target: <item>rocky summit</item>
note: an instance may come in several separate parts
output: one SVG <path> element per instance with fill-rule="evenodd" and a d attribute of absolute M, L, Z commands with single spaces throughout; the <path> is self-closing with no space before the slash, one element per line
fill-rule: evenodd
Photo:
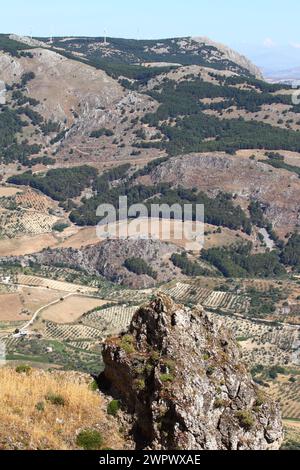
<path fill-rule="evenodd" d="M 103 354 L 105 369 L 100 378 L 101 384 L 108 388 L 111 394 L 120 400 L 131 418 L 133 435 L 137 449 L 170 450 L 276 450 L 280 448 L 283 438 L 281 415 L 278 404 L 271 401 L 253 381 L 242 361 L 239 348 L 224 325 L 213 321 L 201 307 L 190 308 L 175 304 L 166 294 L 159 294 L 156 298 L 138 310 L 134 316 L 128 332 L 117 337 L 108 339 L 103 348 Z"/>

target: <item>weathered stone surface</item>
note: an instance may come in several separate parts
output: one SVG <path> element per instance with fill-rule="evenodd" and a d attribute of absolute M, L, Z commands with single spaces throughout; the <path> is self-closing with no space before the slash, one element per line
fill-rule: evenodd
<path fill-rule="evenodd" d="M 169 297 L 161 294 L 148 305 L 137 310 L 127 335 L 107 340 L 103 350 L 105 370 L 100 379 L 116 397 L 121 399 L 134 421 L 133 433 L 138 448 L 163 449 L 210 449 L 214 450 L 279 449 L 283 438 L 283 433 L 279 406 L 268 398 L 255 384 L 242 362 L 239 349 L 228 331 L 210 320 L 205 312 L 198 308 L 192 309 L 174 304 Z"/>
<path fill-rule="evenodd" d="M 19 261 L 24 267 L 29 266 L 32 262 L 42 265 L 55 266 L 78 269 L 83 271 L 91 275 L 100 275 L 116 284 L 123 285 L 134 288 L 148 288 L 153 287 L 159 283 L 167 282 L 179 275 L 178 271 L 170 260 L 172 254 L 181 251 L 178 247 L 170 243 L 149 239 L 136 239 L 110 239 L 100 243 L 78 249 L 73 248 L 55 249 L 48 249 L 36 254 L 20 257 L 12 257 L 0 258 L 0 265 L 9 261 L 14 263 Z M 147 275 L 138 275 L 128 270 L 124 265 L 125 260 L 132 257 L 140 258 L 147 262 L 157 274 L 157 278 L 155 279 Z"/>

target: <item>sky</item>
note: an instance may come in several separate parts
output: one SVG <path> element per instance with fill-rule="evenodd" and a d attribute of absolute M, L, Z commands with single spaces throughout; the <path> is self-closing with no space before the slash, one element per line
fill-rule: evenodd
<path fill-rule="evenodd" d="M 299 59 L 300 67 L 300 30 L 299 26 L 300 6 L 299 0 L 252 0 L 248 2 L 237 0 L 151 0 L 147 2 L 139 0 L 15 0 L 2 1 L 0 9 L 0 32 L 39 36 L 102 36 L 106 29 L 108 36 L 132 38 L 161 38 L 187 36 L 206 36 L 235 48 L 251 56 L 263 57 L 281 54 L 293 56 L 287 63 Z"/>

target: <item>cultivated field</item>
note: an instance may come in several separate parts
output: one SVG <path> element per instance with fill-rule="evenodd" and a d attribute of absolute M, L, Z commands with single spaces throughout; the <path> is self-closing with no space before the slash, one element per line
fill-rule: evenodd
<path fill-rule="evenodd" d="M 90 327 L 78 324 L 58 324 L 51 322 L 47 322 L 45 326 L 45 330 L 43 333 L 43 337 L 46 339 L 69 340 L 92 340 L 101 339 L 103 335 L 101 331 L 97 329 Z"/>
<path fill-rule="evenodd" d="M 86 315 L 82 319 L 82 323 L 88 326 L 91 326 L 100 330 L 104 332 L 107 336 L 119 334 L 121 330 L 126 330 L 129 326 L 131 322 L 132 318 L 134 314 L 137 310 L 139 306 L 133 306 L 129 307 L 123 306 L 117 306 L 109 308 L 92 312 Z"/>
<path fill-rule="evenodd" d="M 60 324 L 76 322 L 83 314 L 97 307 L 100 307 L 108 302 L 104 300 L 99 300 L 86 297 L 72 296 L 62 301 L 58 304 L 53 305 L 46 309 L 42 312 L 41 317 L 46 320 Z"/>
<path fill-rule="evenodd" d="M 199 286 L 186 283 L 180 283 L 180 282 L 174 285 L 165 286 L 162 290 L 165 292 L 177 301 L 182 302 L 190 302 L 197 303 L 208 309 L 214 309 L 212 310 L 220 309 L 226 312 L 233 312 L 237 313 L 241 312 L 245 313 L 249 306 L 249 301 L 246 296 L 236 295 L 226 292 L 215 291 Z"/>
<path fill-rule="evenodd" d="M 32 276 L 22 275 L 18 275 L 18 284 L 39 287 L 43 287 L 49 289 L 61 291 L 69 293 L 75 293 L 88 294 L 92 295 L 98 292 L 98 289 L 90 287 L 64 282 Z"/>
<path fill-rule="evenodd" d="M 271 323 L 252 321 L 240 318 L 227 316 L 225 317 L 217 316 L 232 332 L 235 337 L 240 343 L 245 361 L 251 366 L 254 364 L 261 364 L 265 366 L 270 366 L 278 364 L 291 366 L 300 365 L 300 352 L 299 348 L 300 340 L 300 330 L 298 326 L 282 325 L 275 325 Z M 213 317 L 216 318 L 216 313 Z"/>
<path fill-rule="evenodd" d="M 14 211 L 5 210 L 0 213 L 0 227 L 2 236 L 13 238 L 22 235 L 29 234 L 36 235 L 44 233 L 50 233 L 54 224 L 60 219 L 58 217 L 41 212 L 32 211 L 28 210 Z"/>
<path fill-rule="evenodd" d="M 288 376 L 284 376 L 280 375 L 277 381 L 272 384 L 270 391 L 271 395 L 276 399 L 280 401 L 282 409 L 283 414 L 283 418 L 287 419 L 291 419 L 300 420 L 300 380 L 298 375 L 294 383 L 291 383 Z"/>

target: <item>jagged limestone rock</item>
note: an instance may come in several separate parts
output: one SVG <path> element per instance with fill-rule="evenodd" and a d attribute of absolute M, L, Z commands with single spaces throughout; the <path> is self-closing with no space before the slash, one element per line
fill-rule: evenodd
<path fill-rule="evenodd" d="M 254 383 L 249 373 L 242 362 L 240 350 L 228 331 L 224 327 L 212 322 L 201 308 L 190 308 L 174 304 L 168 296 L 161 294 L 147 306 L 141 307 L 136 313 L 127 334 L 107 340 L 103 350 L 105 370 L 100 378 L 115 396 L 121 399 L 128 412 L 133 418 L 133 432 L 137 448 L 162 449 L 216 450 L 279 449 L 283 439 L 283 431 L 279 406 L 268 398 Z"/>

